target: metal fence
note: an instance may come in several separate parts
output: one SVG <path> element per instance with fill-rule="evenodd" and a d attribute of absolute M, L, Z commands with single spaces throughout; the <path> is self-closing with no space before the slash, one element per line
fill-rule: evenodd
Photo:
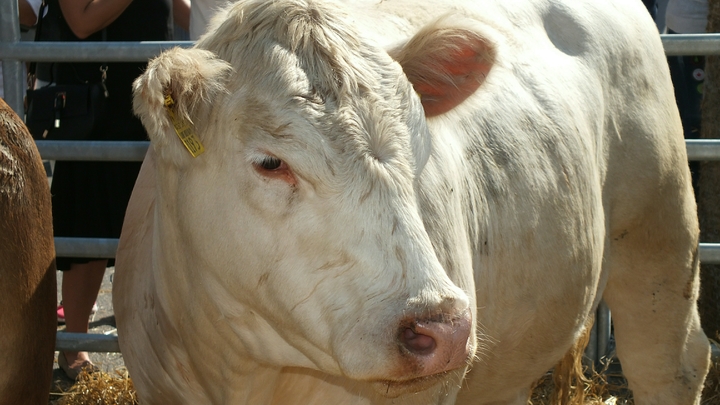
<path fill-rule="evenodd" d="M 20 42 L 17 1 L 0 0 L 0 60 L 2 60 L 5 100 L 19 115 L 23 116 L 23 99 L 25 76 L 23 62 L 29 61 L 44 62 L 86 62 L 145 61 L 172 47 L 192 47 L 191 41 L 99 42 Z M 39 151 L 44 160 L 83 160 L 142 161 L 149 144 L 144 142 L 37 141 Z M 720 55 L 720 34 L 694 34 L 690 35 L 660 35 L 666 55 Z M 57 237 L 55 243 L 57 256 L 113 258 L 115 255 L 118 239 L 71 238 Z M 117 337 L 98 334 L 78 334 L 58 332 L 56 350 L 80 350 L 104 352 L 119 352 Z M 602 304 L 597 312 L 596 321 L 586 353 L 589 358 L 596 361 L 607 354 L 611 335 L 611 317 L 608 307 Z M 720 140 L 686 140 L 688 160 L 720 161 Z M 700 261 L 707 264 L 720 264 L 720 244 L 701 243 L 699 247 Z"/>

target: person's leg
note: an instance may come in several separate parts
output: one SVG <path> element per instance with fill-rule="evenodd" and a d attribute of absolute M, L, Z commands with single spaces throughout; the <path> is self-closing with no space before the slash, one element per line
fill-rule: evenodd
<path fill-rule="evenodd" d="M 65 314 L 66 332 L 87 333 L 89 320 L 92 308 L 97 298 L 107 264 L 107 260 L 97 260 L 81 264 L 72 264 L 70 270 L 63 272 L 62 285 L 62 298 Z M 82 367 L 83 363 L 90 360 L 87 352 L 63 352 L 68 364 L 71 369 Z"/>

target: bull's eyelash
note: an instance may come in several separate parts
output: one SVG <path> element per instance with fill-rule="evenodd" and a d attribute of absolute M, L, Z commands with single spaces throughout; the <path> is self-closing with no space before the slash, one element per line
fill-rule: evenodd
<path fill-rule="evenodd" d="M 275 156 L 270 154 L 260 153 L 251 154 L 248 159 L 253 166 L 267 170 L 276 170 L 282 166 L 283 160 Z"/>

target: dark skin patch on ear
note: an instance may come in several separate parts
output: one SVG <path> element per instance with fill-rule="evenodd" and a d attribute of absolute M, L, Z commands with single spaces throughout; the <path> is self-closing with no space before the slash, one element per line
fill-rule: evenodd
<path fill-rule="evenodd" d="M 431 117 L 448 112 L 463 102 L 483 84 L 493 66 L 495 58 L 495 49 L 485 38 L 473 31 L 460 28 L 455 29 L 439 28 L 421 32 L 404 46 L 395 50 L 395 56 L 402 66 L 409 80 L 420 97 L 426 116 Z"/>
<path fill-rule="evenodd" d="M 458 50 L 453 53 L 445 60 L 440 63 L 446 76 L 440 76 L 440 80 L 429 80 L 415 84 L 415 90 L 420 94 L 422 103 L 427 117 L 437 116 L 449 111 L 460 104 L 477 90 L 483 83 L 493 64 L 478 54 L 476 45 Z M 444 80 L 448 76 L 450 81 Z"/>

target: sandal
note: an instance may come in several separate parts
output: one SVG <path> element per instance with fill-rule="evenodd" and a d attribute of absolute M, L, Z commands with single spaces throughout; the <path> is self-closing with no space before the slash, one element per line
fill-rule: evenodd
<path fill-rule="evenodd" d="M 83 362 L 79 367 L 71 368 L 68 363 L 67 359 L 64 352 L 60 351 L 58 357 L 58 365 L 71 380 L 77 380 L 78 376 L 82 370 L 86 370 L 87 373 L 91 373 L 99 371 L 99 368 L 92 363 L 92 362 L 88 360 Z"/>

